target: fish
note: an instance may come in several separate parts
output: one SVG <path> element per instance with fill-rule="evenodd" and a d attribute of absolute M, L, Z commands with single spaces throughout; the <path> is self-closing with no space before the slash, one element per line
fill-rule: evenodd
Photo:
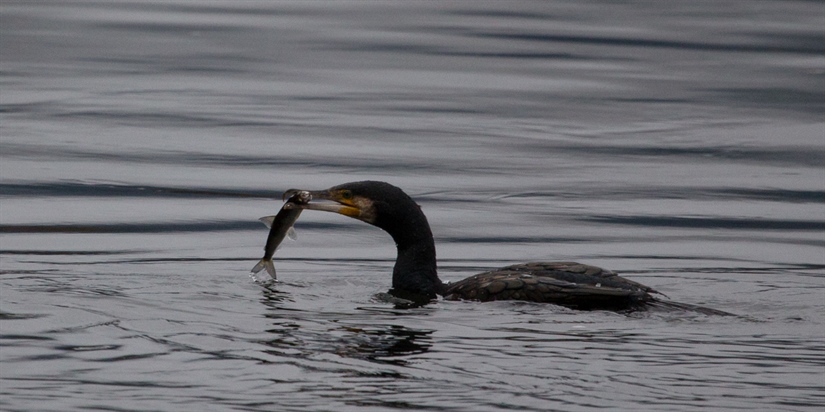
<path fill-rule="evenodd" d="M 291 195 L 276 216 L 266 216 L 258 219 L 270 228 L 266 243 L 264 249 L 264 256 L 251 270 L 252 277 L 256 279 L 255 275 L 264 269 L 274 281 L 276 278 L 276 272 L 272 258 L 276 250 L 286 237 L 296 240 L 294 225 L 301 213 L 302 209 L 297 207 L 293 208 L 292 204 L 305 204 L 311 200 L 310 192 L 291 190 L 286 192 L 284 196 Z"/>

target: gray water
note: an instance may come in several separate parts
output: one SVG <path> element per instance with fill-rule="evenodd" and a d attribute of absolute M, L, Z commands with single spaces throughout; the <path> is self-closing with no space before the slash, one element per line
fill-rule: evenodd
<path fill-rule="evenodd" d="M 618 2 L 581 1 L 520 2 L 54 2 L 3 1 L 0 12 L 0 410 L 7 411 L 339 411 L 670 410 L 819 411 L 825 403 L 825 6 L 815 1 Z M 267 232 L 256 218 L 276 213 L 286 188 L 319 189 L 359 179 L 386 180 L 403 188 L 423 206 L 437 240 L 440 277 L 450 281 L 503 265 L 536 260 L 574 260 L 609 268 L 667 294 L 673 300 L 739 314 L 731 318 L 690 313 L 575 311 L 550 305 L 515 302 L 438 302 L 416 309 L 398 309 L 373 297 L 389 288 L 395 249 L 382 231 L 339 215 L 305 212 L 297 224 L 298 237 L 275 254 L 280 283 L 267 289 L 249 279 L 249 271 L 261 255 Z"/>

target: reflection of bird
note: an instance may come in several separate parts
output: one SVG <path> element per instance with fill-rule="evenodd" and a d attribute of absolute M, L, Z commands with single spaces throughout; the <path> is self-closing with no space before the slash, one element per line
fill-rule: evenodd
<path fill-rule="evenodd" d="M 552 303 L 579 309 L 632 309 L 659 301 L 650 294 L 657 292 L 651 288 L 618 276 L 613 272 L 596 267 L 572 262 L 540 262 L 515 265 L 478 274 L 454 283 L 444 284 L 437 275 L 434 239 L 426 218 L 417 204 L 399 188 L 384 182 L 364 181 L 344 184 L 320 191 L 309 191 L 313 199 L 307 204 L 290 206 L 305 209 L 335 212 L 377 226 L 390 234 L 396 243 L 398 255 L 393 272 L 392 294 L 419 301 L 431 299 L 441 295 L 448 299 L 464 299 L 485 301 L 500 300 L 520 300 Z M 317 199 L 330 200 L 336 203 L 313 203 Z M 286 193 L 290 195 L 300 191 L 293 189 Z"/>

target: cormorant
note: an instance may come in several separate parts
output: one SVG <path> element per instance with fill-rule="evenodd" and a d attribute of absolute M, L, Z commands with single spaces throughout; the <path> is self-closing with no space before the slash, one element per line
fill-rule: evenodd
<path fill-rule="evenodd" d="M 588 265 L 571 262 L 538 262 L 519 264 L 477 274 L 453 283 L 443 283 L 437 275 L 436 254 L 433 236 L 427 220 L 419 205 L 398 187 L 380 181 L 362 181 L 342 184 L 326 190 L 308 191 L 312 197 L 308 203 L 289 206 L 304 209 L 334 212 L 357 219 L 378 227 L 390 234 L 397 245 L 397 258 L 393 271 L 391 294 L 418 302 L 434 299 L 439 295 L 451 300 L 519 300 L 550 303 L 577 309 L 597 309 L 630 310 L 662 302 L 651 294 L 660 293 L 651 288 L 624 278 L 611 271 Z M 291 189 L 284 196 L 289 196 L 305 190 Z M 336 203 L 313 203 L 317 200 L 330 200 Z"/>

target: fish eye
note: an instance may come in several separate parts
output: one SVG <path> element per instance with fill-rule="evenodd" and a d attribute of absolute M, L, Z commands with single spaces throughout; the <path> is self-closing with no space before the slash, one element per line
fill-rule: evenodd
<path fill-rule="evenodd" d="M 341 193 L 341 197 L 345 200 L 351 200 L 353 196 L 352 192 L 349 190 L 343 190 Z"/>

